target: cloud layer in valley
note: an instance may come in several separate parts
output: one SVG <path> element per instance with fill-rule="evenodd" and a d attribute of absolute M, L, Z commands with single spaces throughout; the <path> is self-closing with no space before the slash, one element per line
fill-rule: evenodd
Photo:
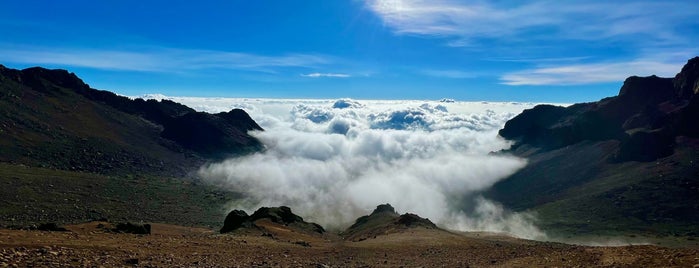
<path fill-rule="evenodd" d="M 507 120 L 533 104 L 509 103 L 415 101 L 309 100 L 234 99 L 204 98 L 169 98 L 200 110 L 212 112 L 226 111 L 236 107 L 245 109 L 267 131 L 251 133 L 266 145 L 267 151 L 204 166 L 198 173 L 207 182 L 242 194 L 246 197 L 233 203 L 226 210 L 237 208 L 252 211 L 261 206 L 287 205 L 308 220 L 317 222 L 329 228 L 346 228 L 358 217 L 370 213 L 377 204 L 390 203 L 401 213 L 410 212 L 426 217 L 447 228 L 468 231 L 474 230 L 504 232 L 527 238 L 541 238 L 545 235 L 536 228 L 531 215 L 511 212 L 499 205 L 477 194 L 526 165 L 526 160 L 506 155 L 494 155 L 488 153 L 508 147 L 509 143 L 497 136 L 497 132 Z"/>

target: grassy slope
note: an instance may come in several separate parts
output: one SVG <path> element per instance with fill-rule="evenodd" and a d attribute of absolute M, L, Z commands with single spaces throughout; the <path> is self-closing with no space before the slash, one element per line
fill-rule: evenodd
<path fill-rule="evenodd" d="M 130 221 L 161 222 L 192 226 L 205 226 L 215 229 L 220 225 L 225 215 L 222 208 L 236 196 L 189 180 L 149 176 L 107 176 L 81 172 L 56 170 L 0 163 L 0 208 L 0 226 L 28 226 L 44 222 L 75 223 L 106 218 L 112 221 Z"/>
<path fill-rule="evenodd" d="M 195 167 L 194 162 L 187 155 L 173 151 L 171 143 L 159 137 L 160 127 L 138 117 L 118 111 L 108 106 L 93 102 L 79 95 L 72 90 L 55 86 L 50 91 L 37 91 L 0 76 L 0 130 L 0 161 L 68 170 L 78 170 L 109 174 L 127 174 L 131 172 L 144 172 L 154 174 L 174 174 L 183 175 L 188 170 Z"/>
<path fill-rule="evenodd" d="M 493 198 L 516 210 L 530 210 L 538 213 L 539 225 L 550 233 L 566 235 L 594 234 L 617 235 L 630 234 L 663 235 L 684 235 L 695 236 L 698 230 L 699 212 L 699 141 L 682 139 L 674 155 L 651 162 L 608 163 L 605 153 L 610 146 L 615 146 L 614 142 L 584 143 L 553 151 L 532 155 L 528 166 L 507 180 L 497 184 L 488 195 Z"/>
<path fill-rule="evenodd" d="M 197 183 L 190 175 L 204 161 L 169 141 L 160 137 L 161 127 L 141 118 L 88 99 L 69 88 L 65 88 L 44 80 L 45 89 L 30 88 L 0 75 L 0 226 L 13 226 L 24 227 L 47 222 L 73 223 L 104 218 L 114 221 L 132 221 L 161 222 L 219 228 L 225 215 L 224 206 L 237 195 Z"/>

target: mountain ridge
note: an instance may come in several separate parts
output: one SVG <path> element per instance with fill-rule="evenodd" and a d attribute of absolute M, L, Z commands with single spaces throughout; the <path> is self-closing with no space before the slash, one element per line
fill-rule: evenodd
<path fill-rule="evenodd" d="M 516 211 L 535 211 L 545 228 L 569 233 L 620 232 L 670 234 L 696 233 L 699 220 L 699 169 L 695 163 L 699 156 L 699 133 L 696 121 L 699 116 L 699 57 L 691 58 L 674 78 L 646 77 L 633 76 L 626 79 L 617 96 L 605 98 L 595 102 L 575 104 L 568 107 L 542 105 L 526 110 L 506 123 L 499 135 L 515 142 L 507 152 L 528 159 L 529 164 L 514 174 L 500 181 L 483 194 Z"/>
<path fill-rule="evenodd" d="M 158 174 L 185 175 L 207 161 L 263 150 L 263 145 L 255 138 L 247 132 L 263 130 L 245 111 L 238 109 L 216 114 L 198 112 L 184 105 L 168 100 L 158 101 L 154 100 L 132 99 L 107 91 L 93 89 L 74 74 L 65 70 L 34 67 L 21 70 L 11 69 L 0 65 L 0 118 L 3 123 L 0 127 L 0 161 L 67 170 L 78 170 L 106 174 L 144 172 Z"/>

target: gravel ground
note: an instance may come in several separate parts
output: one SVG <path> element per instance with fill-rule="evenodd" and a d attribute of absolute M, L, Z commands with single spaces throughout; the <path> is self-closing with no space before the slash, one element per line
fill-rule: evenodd
<path fill-rule="evenodd" d="M 255 267 L 532 267 L 699 267 L 699 250 L 686 248 L 665 248 L 654 246 L 592 247 L 530 241 L 491 235 L 459 234 L 438 230 L 414 229 L 403 232 L 384 235 L 358 242 L 345 241 L 333 234 L 313 235 L 294 231 L 286 227 L 269 223 L 260 224 L 265 230 L 222 235 L 205 229 L 159 224 L 153 224 L 152 235 L 119 234 L 110 232 L 96 226 L 101 223 L 94 222 L 79 225 L 67 226 L 68 232 L 55 232 L 16 230 L 0 230 L 0 267 Z"/>

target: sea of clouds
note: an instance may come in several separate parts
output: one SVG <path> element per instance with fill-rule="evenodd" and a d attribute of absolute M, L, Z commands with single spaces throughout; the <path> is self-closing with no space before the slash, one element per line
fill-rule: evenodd
<path fill-rule="evenodd" d="M 526 160 L 508 155 L 490 153 L 509 147 L 510 143 L 496 135 L 505 122 L 525 109 L 533 107 L 534 103 L 520 103 L 458 102 L 446 99 L 439 101 L 321 100 L 208 98 L 170 97 L 148 94 L 145 98 L 168 99 L 182 103 L 200 111 L 219 112 L 239 108 L 246 110 L 266 131 L 251 133 L 265 144 L 266 151 L 203 166 L 198 173 L 208 183 L 244 194 L 243 198 L 229 205 L 226 210 L 241 209 L 251 212 L 262 206 L 290 206 L 295 213 L 329 228 L 342 229 L 352 224 L 357 217 L 368 214 L 379 204 L 390 203 L 401 213 L 410 212 L 428 218 L 443 227 L 455 230 L 501 232 L 524 238 L 541 239 L 546 235 L 535 226 L 535 219 L 531 214 L 509 212 L 506 208 L 477 194 L 526 165 Z"/>

